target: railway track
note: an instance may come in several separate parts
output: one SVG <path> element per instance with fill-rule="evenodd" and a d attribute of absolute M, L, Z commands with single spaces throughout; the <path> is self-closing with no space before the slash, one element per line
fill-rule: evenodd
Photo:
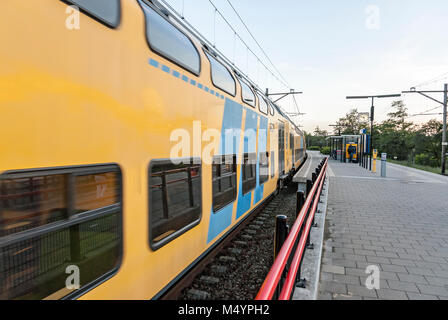
<path fill-rule="evenodd" d="M 271 197 L 236 228 L 232 232 L 169 291 L 161 299 L 192 300 L 250 300 L 254 299 L 273 262 L 273 249 L 275 218 L 278 214 L 284 214 L 288 216 L 288 220 L 292 223 L 295 216 L 296 200 L 296 188 L 286 188 L 279 194 Z"/>

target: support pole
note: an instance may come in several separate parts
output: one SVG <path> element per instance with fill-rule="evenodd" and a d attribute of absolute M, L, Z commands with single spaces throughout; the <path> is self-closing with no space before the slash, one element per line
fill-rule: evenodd
<path fill-rule="evenodd" d="M 340 143 L 341 158 L 340 162 L 343 163 L 343 139 L 341 136 Z"/>
<path fill-rule="evenodd" d="M 287 217 L 284 215 L 279 215 L 277 216 L 276 217 L 275 229 L 274 240 L 274 260 L 275 260 L 283 245 L 286 239 L 288 234 Z M 276 297 L 278 297 L 280 293 L 281 288 L 283 284 L 285 274 L 283 273 L 278 287 L 276 290 Z"/>
<path fill-rule="evenodd" d="M 329 141 L 330 147 L 330 156 L 334 155 L 333 154 L 333 149 L 332 138 L 330 138 L 330 143 Z"/>
<path fill-rule="evenodd" d="M 374 98 L 372 97 L 371 113 L 370 118 L 371 122 L 370 131 L 370 142 L 369 146 L 370 162 L 370 172 L 372 169 L 373 151 L 373 135 L 374 137 L 373 131 L 374 113 Z"/>
<path fill-rule="evenodd" d="M 448 93 L 448 84 L 444 84 L 444 95 L 443 116 L 443 121 L 442 142 L 442 159 L 441 157 L 442 165 L 441 163 L 442 169 L 442 175 L 445 175 L 446 171 L 446 164 L 447 142 L 447 113 Z"/>
<path fill-rule="evenodd" d="M 362 158 L 363 142 L 363 135 L 361 135 L 359 145 L 359 156 L 358 160 L 360 168 L 362 165 Z"/>
<path fill-rule="evenodd" d="M 307 180 L 306 185 L 306 199 L 309 196 L 312 188 L 313 184 L 311 180 Z"/>
<path fill-rule="evenodd" d="M 296 219 L 298 218 L 299 214 L 302 209 L 305 202 L 305 195 L 303 191 L 299 191 L 298 193 L 297 191 L 297 200 L 296 215 Z"/>
<path fill-rule="evenodd" d="M 411 91 L 403 91 L 403 93 L 417 93 L 429 99 L 442 105 L 443 107 L 443 118 L 442 141 L 442 145 L 441 170 L 442 175 L 445 175 L 446 171 L 446 156 L 448 143 L 447 140 L 447 112 L 448 88 L 448 84 L 444 84 L 444 90 L 442 91 L 435 90 L 425 91 L 416 90 L 415 88 L 411 88 Z M 443 93 L 444 97 L 443 101 L 438 100 L 428 95 L 428 93 Z"/>
<path fill-rule="evenodd" d="M 287 217 L 284 215 L 279 215 L 277 216 L 276 217 L 275 232 L 274 241 L 274 261 L 277 256 L 283 244 L 286 239 L 287 235 Z"/>

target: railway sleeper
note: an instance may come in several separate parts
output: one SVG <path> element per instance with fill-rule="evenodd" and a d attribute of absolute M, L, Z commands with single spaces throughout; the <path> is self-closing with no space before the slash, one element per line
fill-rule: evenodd
<path fill-rule="evenodd" d="M 191 289 L 187 291 L 187 296 L 192 300 L 206 300 L 210 298 L 210 294 L 207 292 L 195 289 Z"/>
<path fill-rule="evenodd" d="M 242 250 L 237 248 L 229 248 L 228 251 L 231 254 L 236 255 L 240 255 L 242 252 Z"/>
<path fill-rule="evenodd" d="M 199 281 L 200 282 L 204 284 L 211 285 L 218 284 L 220 282 L 219 278 L 218 278 L 211 276 L 200 276 Z"/>
<path fill-rule="evenodd" d="M 227 272 L 228 268 L 226 266 L 218 265 L 212 265 L 210 268 L 210 270 L 214 273 L 219 274 L 223 274 Z"/>
<path fill-rule="evenodd" d="M 234 241 L 234 245 L 237 246 L 244 247 L 248 245 L 248 243 L 244 241 L 242 241 L 236 240 L 238 241 Z"/>
<path fill-rule="evenodd" d="M 252 236 L 257 234 L 257 232 L 258 231 L 254 230 L 248 229 L 250 230 L 245 230 L 244 232 L 249 235 L 253 235 Z"/>
<path fill-rule="evenodd" d="M 219 261 L 227 263 L 231 262 L 235 262 L 237 261 L 235 257 L 229 256 L 220 256 L 219 259 Z"/>

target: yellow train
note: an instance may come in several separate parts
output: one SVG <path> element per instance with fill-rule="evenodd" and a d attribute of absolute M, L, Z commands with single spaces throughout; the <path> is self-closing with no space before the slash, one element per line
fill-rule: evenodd
<path fill-rule="evenodd" d="M 304 160 L 306 149 L 303 133 L 253 84 L 233 68 L 155 1 L 143 0 L 50 0 L 30 1 L 2 0 L 0 6 L 0 33 L 3 44 L 0 51 L 0 299 L 144 299 L 159 298 L 238 224 L 277 190 L 280 181 L 294 172 Z"/>
<path fill-rule="evenodd" d="M 354 162 L 358 162 L 358 144 L 356 143 L 347 143 L 345 149 L 346 155 L 346 159 L 350 160 L 350 154 L 351 156 L 352 154 L 352 158 L 351 160 Z"/>

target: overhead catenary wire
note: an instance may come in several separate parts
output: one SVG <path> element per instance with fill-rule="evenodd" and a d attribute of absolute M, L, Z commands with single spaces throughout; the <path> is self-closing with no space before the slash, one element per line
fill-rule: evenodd
<path fill-rule="evenodd" d="M 173 13 L 173 17 L 177 17 L 178 21 L 186 27 L 204 43 L 208 45 L 214 49 L 226 63 L 233 66 L 236 72 L 243 76 L 260 92 L 264 93 L 264 90 L 260 88 L 257 84 L 248 74 L 248 72 L 244 72 L 229 59 L 212 43 L 205 37 L 192 25 L 184 17 L 165 0 L 156 0 L 164 5 L 166 9 L 167 9 Z M 247 56 L 246 54 L 246 59 L 247 71 L 249 68 L 249 53 L 251 53 L 260 63 L 268 73 L 271 77 L 272 80 L 276 80 L 281 85 L 289 90 L 291 90 L 290 86 L 282 80 L 268 68 L 248 45 L 243 39 L 240 34 L 236 31 L 221 12 L 214 4 L 211 0 L 208 1 L 227 25 L 246 48 Z M 285 113 L 279 105 L 276 106 L 284 113 Z"/>
<path fill-rule="evenodd" d="M 232 9 L 238 18 L 258 47 L 263 54 L 277 73 L 281 78 L 290 90 L 291 87 L 287 80 L 286 80 L 278 69 L 272 61 L 271 59 L 250 30 L 244 20 L 234 6 L 230 0 L 226 0 L 229 5 Z M 295 108 L 297 112 L 297 115 L 301 115 L 298 104 L 294 95 L 292 95 Z M 257 67 L 257 82 L 258 80 L 258 69 Z M 258 63 L 261 60 L 257 57 Z M 265 70 L 269 71 L 268 69 Z"/>
<path fill-rule="evenodd" d="M 427 113 L 433 111 L 442 107 L 443 106 L 438 106 L 433 108 L 432 108 L 417 114 L 410 115 L 407 117 L 405 118 L 409 118 L 419 116 L 431 115 L 435 115 L 444 114 L 442 113 L 433 113 L 429 114 Z"/>
<path fill-rule="evenodd" d="M 448 79 L 448 72 L 446 72 L 436 77 L 426 81 L 420 84 L 413 86 L 415 88 L 426 86 L 432 84 L 443 81 L 443 80 Z"/>
<path fill-rule="evenodd" d="M 181 16 L 182 14 L 182 19 L 184 19 L 184 14 L 185 4 L 185 0 L 182 0 L 182 12 Z"/>
<path fill-rule="evenodd" d="M 300 111 L 299 108 L 295 95 L 292 95 L 296 110 L 297 110 L 297 115 L 300 115 Z"/>
<path fill-rule="evenodd" d="M 416 88 L 429 85 L 438 82 L 445 80 L 443 79 L 448 79 L 448 72 L 447 72 L 445 73 L 444 73 L 439 76 L 427 81 L 420 84 L 411 88 L 411 92 L 413 89 L 415 92 L 419 92 L 419 90 L 415 90 Z M 433 111 L 442 107 L 443 106 L 439 105 L 437 106 L 432 108 L 425 111 L 407 116 L 406 119 L 409 118 L 420 116 L 443 115 L 443 113 L 427 113 Z M 427 97 L 437 102 L 439 102 L 438 101 L 430 97 L 426 96 Z M 408 94 L 410 92 L 404 92 L 404 94 Z M 436 92 L 444 92 L 442 91 L 433 91 Z M 442 104 L 442 101 L 438 103 Z"/>
<path fill-rule="evenodd" d="M 253 83 L 253 84 L 259 91 L 264 92 L 261 88 L 257 86 L 255 81 L 253 81 L 249 75 L 245 72 L 244 72 L 233 63 L 217 48 L 193 26 L 175 9 L 165 0 L 157 0 L 161 3 L 183 22 L 196 36 L 211 47 L 214 47 L 214 50 L 219 53 L 224 60 L 231 65 L 242 75 Z M 249 65 L 248 56 L 249 52 L 260 61 L 263 66 L 273 78 L 274 78 L 284 87 L 290 89 L 290 87 L 269 69 L 258 57 L 242 38 L 239 33 L 235 30 L 217 7 L 213 3 L 211 0 L 208 0 L 212 6 L 227 25 L 246 48 L 247 52 L 247 60 L 246 64 Z"/>
<path fill-rule="evenodd" d="M 240 40 L 252 54 L 264 68 L 270 72 L 282 85 L 289 89 L 291 89 L 289 85 L 283 80 L 282 80 L 271 71 L 260 59 L 255 53 L 248 45 L 239 34 L 228 21 L 218 8 L 215 5 L 212 0 L 208 0 L 208 1 L 213 7 L 219 15 L 224 21 L 227 25 L 237 36 Z"/>
<path fill-rule="evenodd" d="M 236 35 L 234 32 L 233 45 L 233 58 L 232 63 L 235 64 L 235 60 L 236 48 Z"/>
<path fill-rule="evenodd" d="M 279 71 L 270 58 L 257 40 L 249 29 L 245 22 L 244 21 L 241 16 L 238 12 L 233 5 L 230 0 L 226 0 L 237 16 L 249 34 L 255 42 L 263 54 L 275 70 L 278 74 L 288 86 L 289 88 L 290 86 L 288 82 Z"/>
<path fill-rule="evenodd" d="M 216 47 L 216 14 L 217 10 L 216 7 L 214 11 L 213 28 L 213 47 Z"/>
<path fill-rule="evenodd" d="M 430 116 L 439 115 L 443 115 L 443 113 L 427 113 L 423 114 L 418 114 L 413 116 Z"/>

